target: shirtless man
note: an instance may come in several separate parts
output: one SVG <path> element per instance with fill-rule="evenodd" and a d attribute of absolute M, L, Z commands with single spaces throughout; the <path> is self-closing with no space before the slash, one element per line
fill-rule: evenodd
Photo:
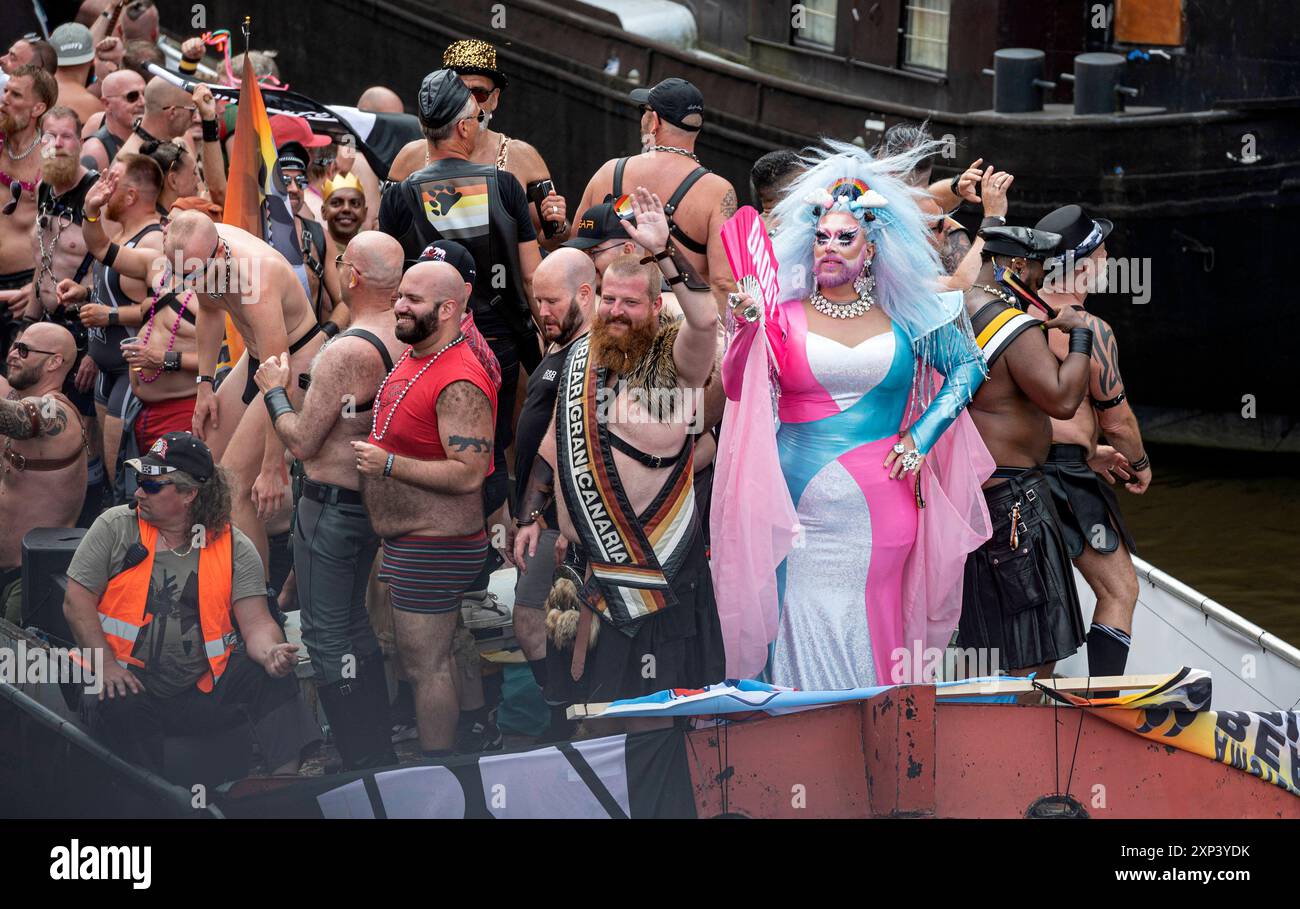
<path fill-rule="evenodd" d="M 996 281 L 997 270 L 1040 260 L 1052 250 L 1060 237 L 1022 228 L 988 227 L 981 232 L 982 266 L 964 300 L 988 367 L 988 376 L 974 396 L 968 411 L 998 467 L 983 488 L 994 533 L 967 558 L 958 646 L 994 655 L 995 665 L 1021 675 L 1051 673 L 1056 662 L 1075 652 L 1084 643 L 1084 628 L 1070 561 L 1043 468 L 1052 440 L 1051 418 L 1065 418 L 1074 413 L 1084 395 L 1090 373 L 1091 332 L 1078 312 L 1066 306 L 1045 324 L 1022 312 L 1020 301 Z M 1024 577 L 1025 560 L 1014 557 L 1026 551 L 1044 584 L 1038 591 L 1007 581 L 1009 571 Z M 1069 337 L 1069 352 L 1059 361 L 1047 344 L 1048 328 L 1058 328 Z M 986 188 L 985 201 L 995 194 Z"/>
<path fill-rule="evenodd" d="M 289 351 L 293 376 L 304 374 L 324 339 L 313 316 L 302 285 L 286 260 L 261 239 L 233 225 L 216 224 L 199 212 L 178 212 L 165 229 L 162 255 L 150 250 L 112 248 L 98 221 L 102 206 L 115 190 L 117 181 L 111 172 L 93 187 L 85 199 L 87 246 L 96 257 L 125 275 L 145 279 L 160 292 L 171 290 L 188 298 L 190 308 L 197 303 L 198 387 L 192 428 L 236 478 L 233 520 L 257 545 L 265 567 L 269 562 L 265 521 L 285 504 L 288 479 L 283 445 L 272 431 L 253 378 L 261 358 L 277 351 Z M 247 348 L 218 391 L 213 390 L 215 370 L 228 314 Z M 290 399 L 300 403 L 303 394 L 295 378 L 289 391 Z"/>
<path fill-rule="evenodd" d="M 681 79 L 669 78 L 650 89 L 634 89 L 630 98 L 640 109 L 644 152 L 636 156 L 608 160 L 589 181 L 577 210 L 584 211 L 612 194 L 616 200 L 634 186 L 643 185 L 663 199 L 670 215 L 672 240 L 689 265 L 711 285 L 719 315 L 725 311 L 728 294 L 736 289 L 720 236 L 721 227 L 737 210 L 737 193 L 727 180 L 703 168 L 693 150 L 703 122 L 703 97 L 695 86 Z M 679 198 L 673 198 L 685 188 L 687 192 Z"/>
<path fill-rule="evenodd" d="M 394 305 L 397 339 L 412 344 L 377 391 L 368 441 L 353 441 L 363 500 L 375 532 L 384 540 L 381 579 L 390 583 L 395 634 L 400 659 L 412 682 L 419 739 L 426 757 L 444 757 L 452 753 L 460 709 L 451 647 L 463 596 L 473 583 L 487 557 L 488 541 L 484 528 L 482 486 L 492 468 L 496 394 L 493 382 L 466 342 L 460 328 L 470 291 L 458 270 L 446 261 L 416 263 L 402 279 Z"/>
<path fill-rule="evenodd" d="M 49 323 L 36 323 L 26 330 L 7 355 L 8 396 L 0 402 L 0 435 L 3 439 L 3 452 L 0 456 L 0 609 L 10 622 L 21 623 L 21 586 L 22 538 L 35 527 L 72 527 L 82 509 L 87 477 L 86 435 L 76 408 L 59 392 L 76 358 L 75 342 L 66 328 Z"/>
<path fill-rule="evenodd" d="M 497 68 L 495 47 L 476 38 L 452 43 L 443 55 L 443 66 L 456 72 L 486 115 L 469 160 L 478 164 L 491 164 L 512 174 L 527 191 L 532 184 L 551 179 L 549 169 L 541 155 L 531 144 L 487 128 L 499 107 L 502 92 L 508 85 L 508 78 Z M 552 192 L 542 198 L 541 209 L 555 232 L 547 238 L 536 205 L 530 204 L 529 209 L 538 244 L 547 251 L 557 249 L 571 234 L 566 201 L 562 195 Z M 390 169 L 389 180 L 397 182 L 429 164 L 428 144 L 423 140 L 416 140 L 407 144 L 396 157 Z"/>
<path fill-rule="evenodd" d="M 108 166 L 131 135 L 134 124 L 145 114 L 145 80 L 132 70 L 123 69 L 109 74 L 103 82 L 101 97 L 105 107 L 103 122 L 93 134 L 84 141 L 82 163 L 92 169 L 102 172 L 107 170 Z"/>
<path fill-rule="evenodd" d="M 198 113 L 198 106 L 190 94 L 159 76 L 147 81 L 144 91 L 144 113 L 142 119 L 122 145 L 118 153 L 138 152 L 143 143 L 152 139 L 167 141 L 184 137 Z"/>
<path fill-rule="evenodd" d="M 605 271 L 597 314 L 589 334 L 574 342 L 562 373 L 558 395 L 572 405 L 558 409 L 532 467 L 518 520 L 514 560 L 524 571 L 536 555 L 542 516 L 554 494 L 561 535 L 571 543 L 581 543 L 592 565 L 604 568 L 600 578 L 588 566 L 571 657 L 557 648 L 553 634 L 547 659 L 564 654 L 547 672 L 547 699 L 552 702 L 601 701 L 638 696 L 671 687 L 698 687 L 722 678 L 724 658 L 720 630 L 691 483 L 681 481 L 691 462 L 691 432 L 700 390 L 712 371 L 717 343 L 716 310 L 708 292 L 687 290 L 674 259 L 665 255 L 670 232 L 660 199 L 639 186 L 633 198 L 636 227 L 627 226 L 630 237 L 661 260 L 657 270 L 629 257 L 615 261 Z M 660 328 L 659 273 L 675 286 L 685 319 Z M 660 549 L 650 548 L 617 529 L 622 523 L 657 526 Z M 618 628 L 604 627 L 587 653 L 593 603 L 604 599 L 601 620 L 634 629 L 631 638 Z M 648 391 L 680 402 L 680 406 L 644 406 Z M 637 570 L 638 587 L 619 586 L 620 568 Z M 657 719 L 628 722 L 628 732 L 664 725 Z M 592 467 L 611 454 L 615 470 L 607 474 Z M 656 499 L 663 499 L 655 515 L 645 513 Z M 605 423 L 609 433 L 598 433 L 597 423 Z M 671 577 L 662 568 L 675 566 Z M 625 497 L 631 513 L 619 501 Z"/>
<path fill-rule="evenodd" d="M 94 61 L 94 43 L 89 29 L 76 23 L 66 23 L 56 28 L 49 38 L 57 54 L 58 68 L 55 75 L 57 82 L 60 103 L 75 110 L 83 123 L 93 115 L 104 110 L 102 102 L 86 88 Z"/>
<path fill-rule="evenodd" d="M 1045 468 L 1061 517 L 1070 556 L 1096 595 L 1097 604 L 1087 638 L 1090 674 L 1098 676 L 1122 675 L 1126 665 L 1138 588 L 1136 573 L 1129 553 L 1136 551 L 1110 486 L 1118 478 L 1132 494 L 1143 494 L 1153 478 L 1137 421 L 1126 396 L 1118 367 L 1117 343 L 1111 325 L 1085 310 L 1082 316 L 1097 338 L 1092 351 L 1092 372 L 1087 397 L 1070 419 L 1053 419 L 1051 449 Z M 1041 299 L 1056 310 L 1074 306 L 1081 310 L 1089 291 L 1106 291 L 1106 238 L 1113 225 L 1105 219 L 1092 219 L 1077 205 L 1068 205 L 1047 214 L 1034 229 L 1060 234 L 1062 239 L 1042 284 Z M 1065 357 L 1065 340 L 1058 335 L 1050 339 L 1057 357 Z M 1098 446 L 1099 435 L 1104 435 L 1108 445 Z"/>
<path fill-rule="evenodd" d="M 403 253 L 400 243 L 386 234 L 373 230 L 354 237 L 343 256 L 344 294 L 352 325 L 323 346 L 312 364 L 311 383 L 299 412 L 294 410 L 286 395 L 291 369 L 283 356 L 268 357 L 254 376 L 271 413 L 276 434 L 305 468 L 294 523 L 294 562 L 304 643 L 311 657 L 317 689 L 339 749 L 345 770 L 396 763 L 390 743 L 387 689 L 382 655 L 366 610 L 367 583 L 380 541 L 362 504 L 354 441 L 364 441 L 370 431 L 374 395 L 406 345 L 396 339 L 392 299 L 402 277 Z"/>
<path fill-rule="evenodd" d="M 28 64 L 14 70 L 5 86 L 0 102 L 0 225 L 0 325 L 4 328 L 0 341 L 0 353 L 6 352 L 17 329 L 17 323 L 34 303 L 31 287 L 37 260 L 32 247 L 32 237 L 37 217 L 36 190 L 41 173 L 40 118 L 56 104 L 58 90 L 54 78 L 43 70 Z"/>
<path fill-rule="evenodd" d="M 303 258 L 303 264 L 294 268 L 301 278 L 306 278 L 305 288 L 316 318 L 323 326 L 330 322 L 334 330 L 347 325 L 347 308 L 342 302 L 334 253 L 328 241 L 325 225 L 314 218 L 304 202 L 304 189 L 307 184 L 307 151 L 296 143 L 291 142 L 279 147 L 279 164 L 294 221 L 294 229 Z"/>

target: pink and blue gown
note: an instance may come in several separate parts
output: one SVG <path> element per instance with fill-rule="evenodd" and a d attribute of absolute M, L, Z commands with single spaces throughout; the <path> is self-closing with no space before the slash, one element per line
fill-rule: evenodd
<path fill-rule="evenodd" d="M 904 640 L 904 571 L 918 534 L 918 510 L 913 479 L 891 479 L 882 464 L 904 428 L 917 365 L 911 341 L 898 325 L 851 347 L 809 331 L 802 301 L 780 303 L 778 318 L 766 320 L 766 333 L 779 374 L 779 427 L 776 438 L 781 468 L 802 531 L 777 573 L 779 620 L 776 636 L 769 648 L 765 675 L 771 683 L 809 690 L 833 690 L 891 683 L 889 668 Z M 909 428 L 919 451 L 926 454 L 960 415 L 984 377 L 976 348 L 939 336 L 933 366 L 944 378 L 943 385 Z M 739 372 L 758 333 L 754 325 L 741 326 L 725 357 L 723 375 L 728 397 L 739 400 Z M 936 329 L 937 333 L 960 331 L 955 323 Z"/>

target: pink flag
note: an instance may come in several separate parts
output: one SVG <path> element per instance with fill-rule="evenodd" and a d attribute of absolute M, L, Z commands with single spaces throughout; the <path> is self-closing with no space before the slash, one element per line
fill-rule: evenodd
<path fill-rule="evenodd" d="M 779 620 L 779 604 L 775 572 L 792 548 L 797 530 L 797 515 L 783 479 L 776 442 L 769 344 L 753 343 L 755 333 L 766 338 L 764 323 L 777 314 L 777 262 L 764 226 L 753 207 L 743 207 L 722 227 L 721 236 L 737 284 L 763 305 L 762 323 L 741 329 L 752 335 L 745 344 L 738 335 L 728 357 L 744 357 L 740 395 L 727 401 L 717 451 L 711 515 L 711 570 L 726 652 L 727 678 L 753 678 L 764 668 L 769 644 L 776 638 Z"/>

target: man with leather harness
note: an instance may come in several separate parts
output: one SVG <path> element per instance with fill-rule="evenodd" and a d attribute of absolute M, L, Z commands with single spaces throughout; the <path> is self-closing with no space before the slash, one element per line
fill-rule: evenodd
<path fill-rule="evenodd" d="M 1019 300 L 995 280 L 1004 268 L 1028 260 L 1041 261 L 1055 246 L 1060 236 L 1019 227 L 990 226 L 980 231 L 982 267 L 964 298 L 989 375 L 975 395 L 968 411 L 998 467 L 983 488 L 993 529 L 992 536 L 966 558 L 958 646 L 994 655 L 994 666 L 1019 674 L 1050 674 L 1056 662 L 1075 652 L 1083 643 L 1085 633 L 1077 592 L 1055 505 L 1042 469 L 1051 443 L 1051 419 L 1070 416 L 1082 400 L 1090 373 L 1091 331 L 1078 313 L 1067 307 L 1043 323 L 1024 313 Z M 1048 328 L 1058 328 L 1070 337 L 1069 354 L 1059 361 L 1045 340 Z"/>
<path fill-rule="evenodd" d="M 1040 269 L 1027 264 L 1023 278 L 1007 270 L 1003 282 L 1018 295 L 1033 289 L 1048 307 L 1077 309 L 1094 333 L 1090 382 L 1083 402 L 1069 419 L 1052 419 L 1052 444 L 1044 469 L 1056 502 L 1070 556 L 1096 595 L 1097 602 L 1087 640 L 1090 673 L 1095 676 L 1123 675 L 1131 640 L 1132 618 L 1138 594 L 1138 582 L 1130 554 L 1137 549 L 1123 522 L 1111 484 L 1118 478 L 1132 494 L 1143 494 L 1153 478 L 1136 419 L 1129 404 L 1119 371 L 1117 342 L 1110 324 L 1083 309 L 1087 293 L 1106 291 L 1106 238 L 1114 226 L 1107 219 L 1094 219 L 1075 204 L 1050 212 L 1035 225 L 1035 230 L 1059 234 L 1062 239 Z M 1066 356 L 1064 339 L 1054 333 L 1048 340 L 1059 359 Z M 1108 445 L 1097 444 L 1103 433 Z M 1039 319 L 1041 310 L 1030 310 Z"/>
<path fill-rule="evenodd" d="M 77 354 L 71 333 L 62 326 L 42 321 L 28 327 L 10 349 L 7 359 L 8 397 L 0 401 L 0 434 L 3 438 L 3 449 L 0 453 L 0 611 L 10 622 L 21 623 L 21 583 L 22 539 L 34 527 L 72 527 L 81 511 L 86 489 L 87 447 L 85 428 L 75 406 L 60 392 Z"/>
<path fill-rule="evenodd" d="M 577 210 L 583 212 L 612 194 L 616 206 L 632 186 L 644 186 L 663 199 L 674 245 L 697 274 L 710 284 L 720 314 L 725 311 L 727 294 L 737 289 L 721 242 L 720 229 L 737 209 L 737 195 L 731 183 L 701 165 L 694 149 L 703 123 L 704 103 L 698 88 L 683 79 L 669 77 L 650 89 L 633 89 L 629 98 L 641 111 L 642 154 L 606 161 L 589 181 Z"/>
<path fill-rule="evenodd" d="M 145 108 L 144 95 L 146 81 L 137 73 L 127 68 L 111 73 L 103 79 L 101 98 L 105 106 L 105 115 L 99 128 L 86 139 L 83 148 L 82 163 L 88 168 L 102 172 L 108 168 L 125 142 L 131 135 L 135 123 L 143 117 Z"/>
<path fill-rule="evenodd" d="M 290 263 L 303 282 L 317 320 L 331 337 L 347 324 L 347 307 L 342 302 L 334 254 L 327 253 L 326 230 L 322 223 L 313 219 L 304 201 L 304 188 L 308 182 L 306 174 L 309 157 L 306 149 L 295 142 L 287 142 L 278 149 L 278 164 L 293 218 L 296 240 L 289 249 L 277 247 Z"/>
<path fill-rule="evenodd" d="M 257 544 L 264 566 L 269 564 L 265 519 L 280 511 L 289 488 L 284 446 L 273 432 L 264 406 L 258 401 L 254 376 L 261 357 L 289 350 L 294 374 L 303 374 L 324 340 L 300 281 L 284 257 L 263 240 L 233 225 L 215 224 L 205 215 L 194 211 L 181 211 L 166 225 L 163 252 L 123 248 L 109 242 L 99 222 L 101 208 L 117 186 L 111 172 L 86 194 L 85 209 L 87 247 L 97 258 L 125 275 L 144 279 L 159 292 L 174 291 L 187 308 L 197 309 L 196 334 L 199 358 L 193 430 L 236 477 L 232 520 Z M 244 354 L 218 390 L 213 390 L 215 370 L 228 315 L 245 344 Z M 289 389 L 290 400 L 300 402 L 304 393 L 295 380 Z"/>
<path fill-rule="evenodd" d="M 499 362 L 501 377 L 494 432 L 493 469 L 485 488 L 487 513 L 497 512 L 510 498 L 506 451 L 513 439 L 514 404 L 521 366 L 531 373 L 540 361 L 541 353 L 531 283 L 540 255 L 524 189 L 511 172 L 473 162 L 472 157 L 486 115 L 460 77 L 449 68 L 425 76 L 418 97 L 419 117 L 426 135 L 431 163 L 384 193 L 379 216 L 380 229 L 399 239 L 408 259 L 416 259 L 429 244 L 440 239 L 453 240 L 466 248 L 475 263 L 480 263 L 468 303 L 475 323 Z"/>
<path fill-rule="evenodd" d="M 588 563 L 586 576 L 562 595 L 564 580 L 552 592 L 546 697 L 549 702 L 604 701 L 643 695 L 666 688 L 700 686 L 722 680 L 725 656 L 692 482 L 693 430 L 713 368 L 717 342 L 716 311 L 707 289 L 669 244 L 669 229 L 661 201 L 641 186 L 633 197 L 636 226 L 626 221 L 627 232 L 651 255 L 616 260 L 605 272 L 597 315 L 589 333 L 572 342 L 560 379 L 555 416 L 531 468 L 515 543 L 515 562 L 523 568 L 536 556 L 542 516 L 554 496 L 562 536 L 581 547 Z M 659 274 L 673 286 L 685 316 L 681 322 L 660 322 Z M 629 721 L 628 732 L 663 725 L 661 720 Z M 638 405 L 647 399 L 669 404 Z"/>
<path fill-rule="evenodd" d="M 346 770 L 397 763 L 389 741 L 388 697 L 383 655 L 370 623 L 365 601 L 369 576 L 380 542 L 362 501 L 352 441 L 364 440 L 369 432 L 375 394 L 406 345 L 396 339 L 392 299 L 402 277 L 403 253 L 399 243 L 380 231 L 366 231 L 354 238 L 340 259 L 344 298 L 352 318 L 350 327 L 327 342 L 312 363 L 310 383 L 300 411 L 294 409 L 285 392 L 291 376 L 287 358 L 269 356 L 255 374 L 278 435 L 303 468 L 293 524 L 294 563 L 304 644 L 311 658 L 317 688 Z"/>

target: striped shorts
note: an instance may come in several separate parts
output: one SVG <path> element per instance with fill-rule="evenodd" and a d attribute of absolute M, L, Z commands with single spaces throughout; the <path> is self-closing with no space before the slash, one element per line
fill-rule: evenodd
<path fill-rule="evenodd" d="M 488 542 L 486 532 L 480 529 L 476 534 L 457 537 L 441 537 L 409 535 L 383 540 L 383 557 L 378 579 L 389 584 L 393 608 L 401 611 L 428 614 L 442 614 L 457 609 L 463 596 L 471 587 L 482 568 L 488 553 Z"/>

